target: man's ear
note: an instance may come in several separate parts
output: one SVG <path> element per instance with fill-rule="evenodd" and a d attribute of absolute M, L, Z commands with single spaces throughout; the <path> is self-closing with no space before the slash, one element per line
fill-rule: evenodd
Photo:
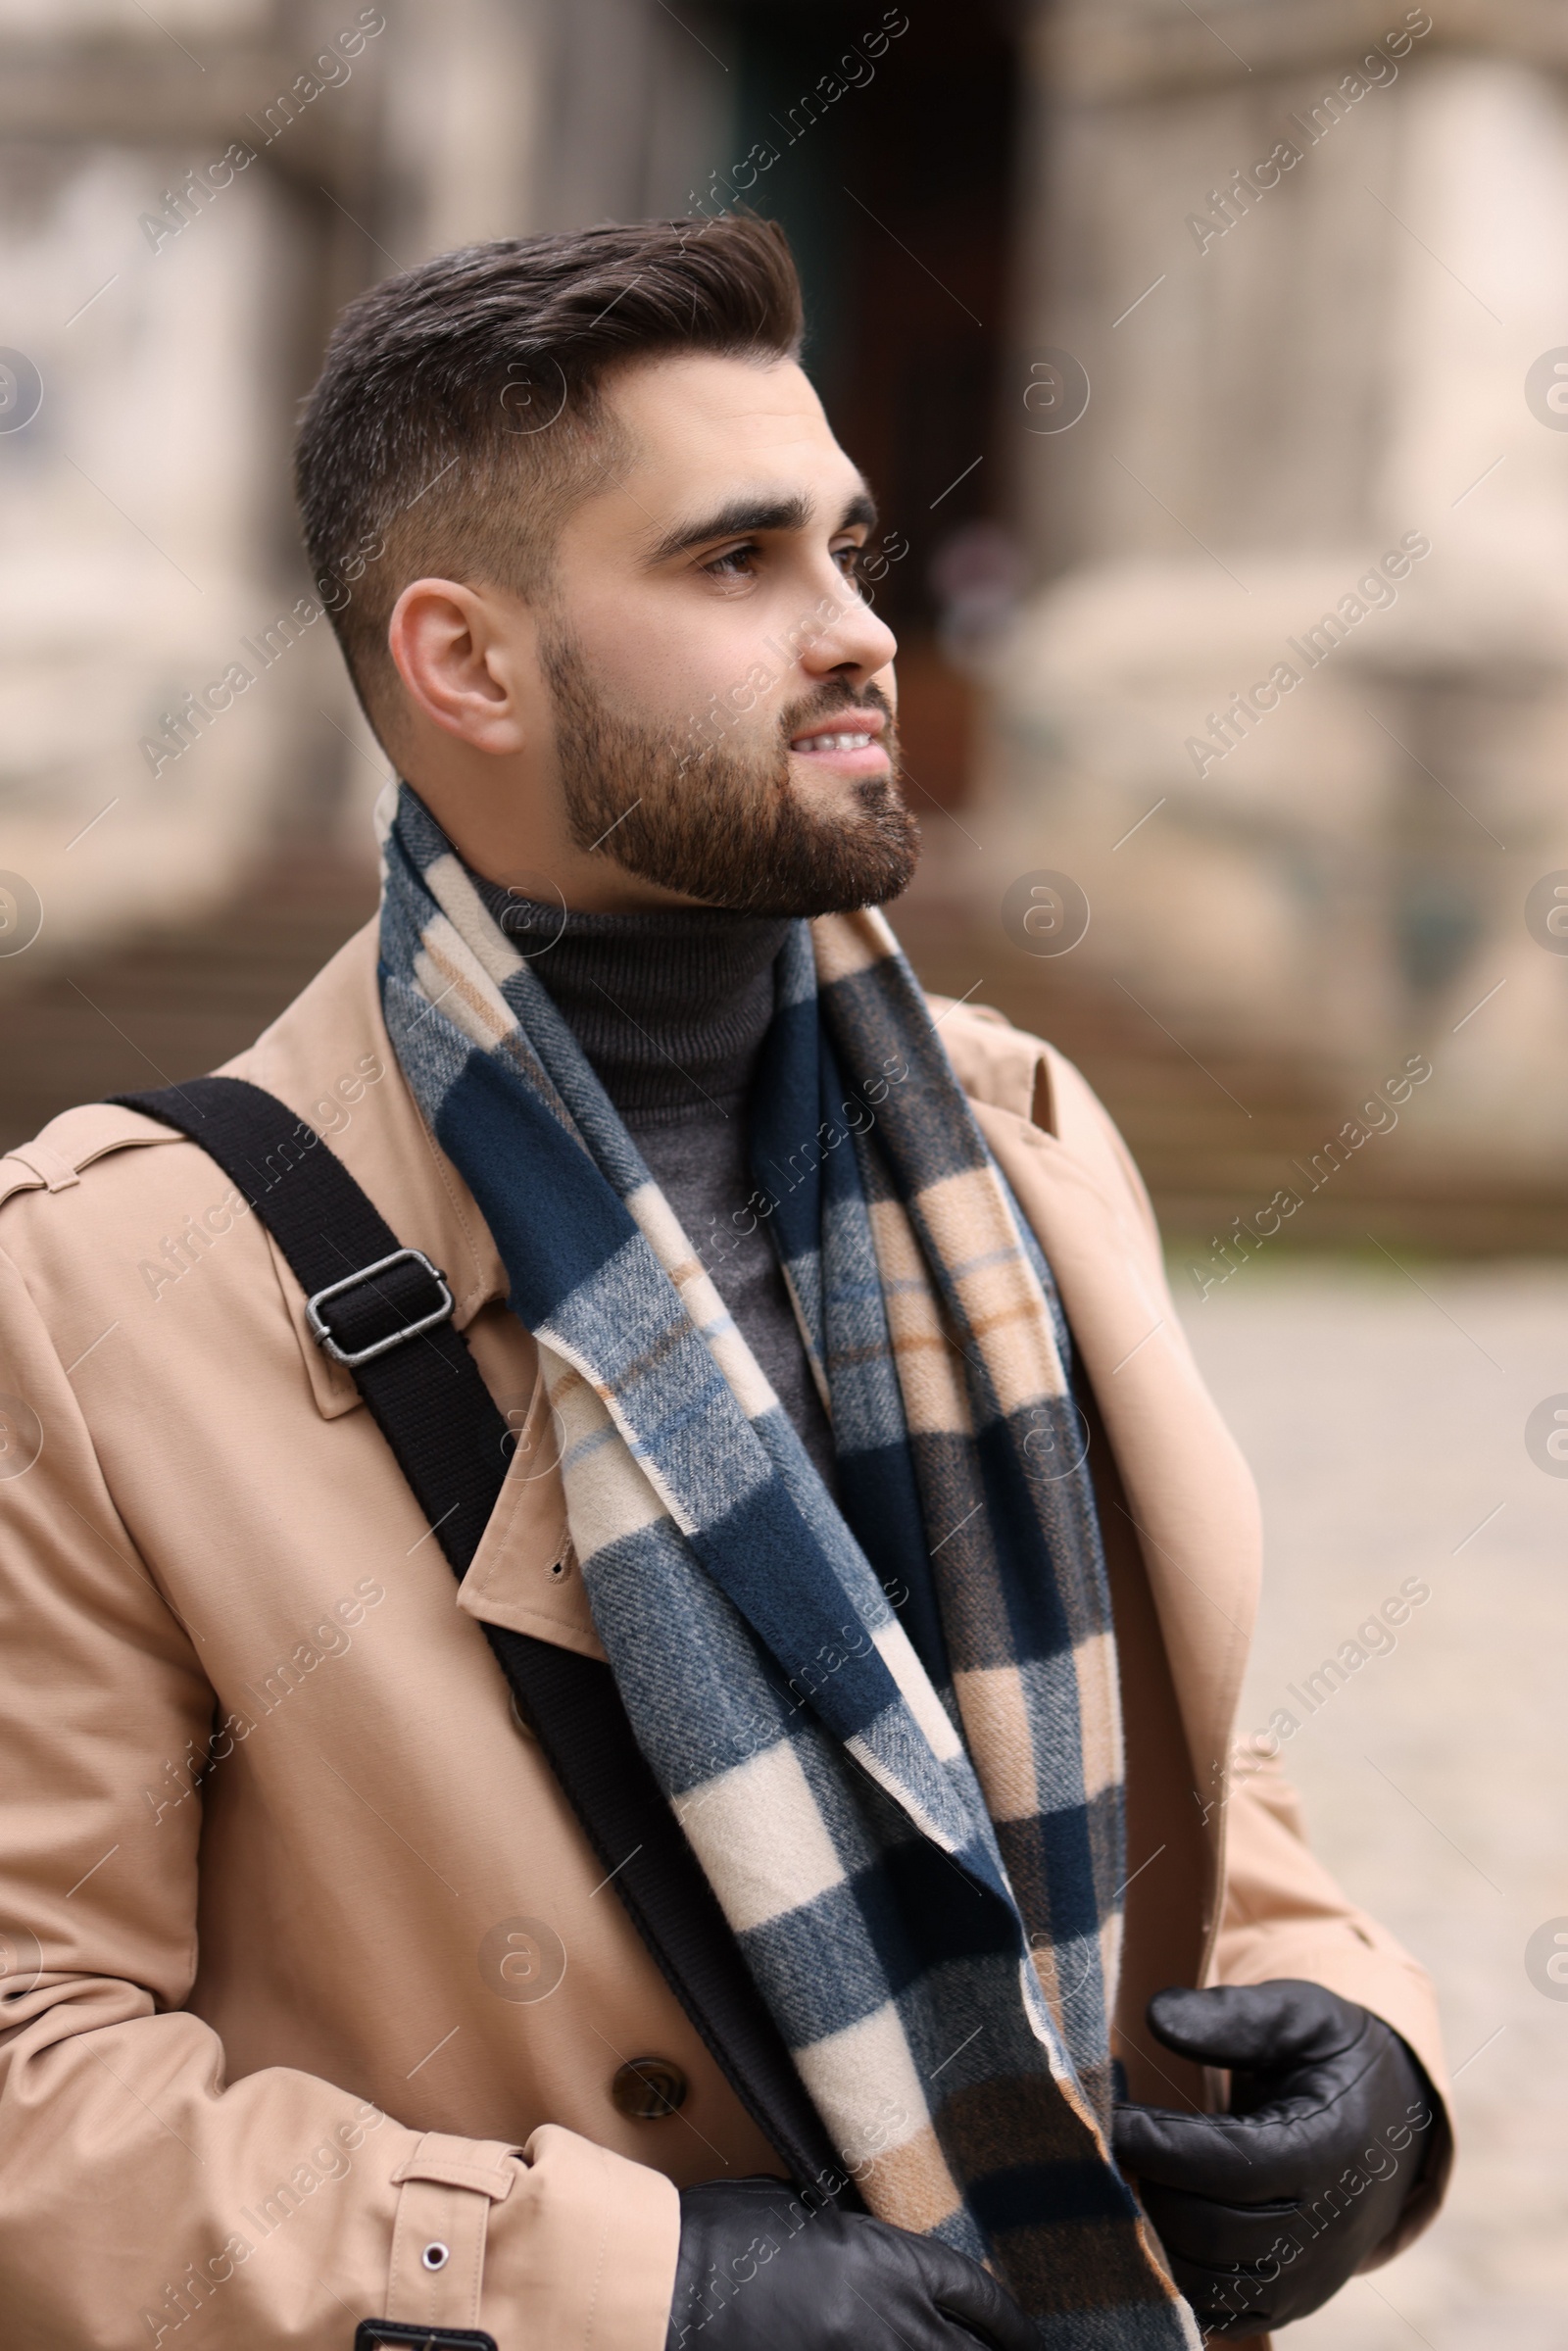
<path fill-rule="evenodd" d="M 520 607 L 488 591 L 442 578 L 421 578 L 404 588 L 388 623 L 388 649 L 413 708 L 444 732 L 484 753 L 502 757 L 522 750 L 524 683 L 519 671 L 527 653 L 517 640 L 532 633 Z"/>

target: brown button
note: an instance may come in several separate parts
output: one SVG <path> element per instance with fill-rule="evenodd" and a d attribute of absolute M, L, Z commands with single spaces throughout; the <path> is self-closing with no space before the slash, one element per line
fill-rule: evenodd
<path fill-rule="evenodd" d="M 618 2068 L 611 2083 L 611 2097 L 617 2110 L 629 2119 L 658 2120 L 675 2113 L 685 2101 L 689 2085 L 683 2071 L 670 2060 L 654 2057 L 627 2062 Z"/>

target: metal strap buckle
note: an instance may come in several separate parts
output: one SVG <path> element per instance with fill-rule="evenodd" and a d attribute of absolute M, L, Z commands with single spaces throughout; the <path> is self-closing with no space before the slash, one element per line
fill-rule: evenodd
<path fill-rule="evenodd" d="M 443 1275 L 420 1250 L 405 1247 L 313 1295 L 306 1302 L 307 1321 L 314 1339 L 331 1358 L 353 1370 L 413 1339 L 453 1314 L 455 1300 Z M 334 1339 L 319 1310 L 323 1303 L 366 1283 L 403 1261 L 416 1262 L 434 1280 L 443 1300 L 433 1311 L 361 1349 L 348 1351 Z"/>

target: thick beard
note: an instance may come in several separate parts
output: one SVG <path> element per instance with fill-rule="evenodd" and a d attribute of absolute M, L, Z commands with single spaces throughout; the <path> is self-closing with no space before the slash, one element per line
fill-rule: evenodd
<path fill-rule="evenodd" d="M 584 851 L 598 847 L 626 871 L 715 907 L 781 916 L 809 916 L 883 905 L 907 887 L 917 860 L 920 831 L 897 791 L 897 739 L 888 699 L 874 686 L 858 696 L 846 684 L 832 684 L 784 711 L 773 743 L 753 749 L 727 741 L 698 746 L 612 710 L 588 684 L 588 665 L 568 639 L 558 635 L 542 646 L 542 661 L 553 699 L 565 808 L 573 842 Z M 892 774 L 858 779 L 850 798 L 833 808 L 810 807 L 792 785 L 787 745 L 792 735 L 825 714 L 872 708 L 884 714 Z"/>

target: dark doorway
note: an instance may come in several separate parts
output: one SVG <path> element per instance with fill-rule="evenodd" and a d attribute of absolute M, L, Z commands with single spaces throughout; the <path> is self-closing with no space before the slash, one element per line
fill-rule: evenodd
<path fill-rule="evenodd" d="M 929 0 L 848 8 L 831 0 L 728 0 L 726 52 L 738 84 L 733 162 L 709 185 L 708 208 L 746 204 L 780 220 L 790 233 L 805 279 L 808 324 L 807 362 L 843 443 L 870 476 L 882 510 L 886 567 L 871 586 L 878 607 L 898 632 L 903 729 L 909 772 L 943 806 L 961 800 L 967 785 L 975 696 L 952 625 L 955 582 L 986 568 L 986 539 L 975 524 L 1005 525 L 1006 491 L 995 451 L 998 373 L 1006 348 L 1019 75 L 1014 11 L 1004 0 L 980 0 L 960 12 Z"/>

